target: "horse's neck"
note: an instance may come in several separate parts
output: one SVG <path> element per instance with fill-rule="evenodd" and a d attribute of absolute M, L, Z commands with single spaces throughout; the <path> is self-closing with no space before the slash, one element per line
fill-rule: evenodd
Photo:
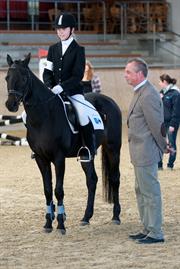
<path fill-rule="evenodd" d="M 54 96 L 54 95 L 38 78 L 31 72 L 31 81 L 30 90 L 32 95 L 31 96 L 32 101 L 35 103 L 35 102 L 40 103 L 48 101 L 50 98 Z"/>
<path fill-rule="evenodd" d="M 46 124 L 47 121 L 55 121 L 59 118 L 59 114 L 60 115 L 66 114 L 64 112 L 63 105 L 57 97 L 32 73 L 31 76 L 31 83 L 30 87 L 29 92 L 25 99 L 24 106 L 25 109 L 31 125 L 32 126 L 40 127 L 42 124 Z"/>

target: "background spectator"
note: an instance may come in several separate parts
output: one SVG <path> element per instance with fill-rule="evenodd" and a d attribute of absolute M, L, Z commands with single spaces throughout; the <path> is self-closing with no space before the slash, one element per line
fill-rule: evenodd
<path fill-rule="evenodd" d="M 99 93 L 101 92 L 101 84 L 100 79 L 98 75 L 94 73 L 94 69 L 90 61 L 86 61 L 85 69 L 84 74 L 84 76 L 82 80 L 83 89 L 84 93 L 90 92 L 94 92 Z"/>
<path fill-rule="evenodd" d="M 177 134 L 179 126 L 179 107 L 177 106 L 177 102 L 178 98 L 180 95 L 178 87 L 176 85 L 177 80 L 175 78 L 171 78 L 168 74 L 164 74 L 160 76 L 160 79 L 159 84 L 161 88 L 160 95 L 162 99 L 163 103 L 164 111 L 164 120 L 166 131 L 166 133 L 169 143 L 174 150 L 174 153 L 170 153 L 169 155 L 169 159 L 167 165 L 168 168 L 173 169 L 175 160 L 176 160 L 176 142 Z M 160 171 L 163 169 L 163 161 L 161 160 L 158 165 Z"/>

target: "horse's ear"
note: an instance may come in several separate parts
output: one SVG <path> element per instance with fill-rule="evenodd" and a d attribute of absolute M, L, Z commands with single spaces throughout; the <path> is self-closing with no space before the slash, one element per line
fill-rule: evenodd
<path fill-rule="evenodd" d="M 26 57 L 23 62 L 25 65 L 26 66 L 28 66 L 29 63 L 31 58 L 31 53 L 29 53 Z"/>
<path fill-rule="evenodd" d="M 10 67 L 13 63 L 13 61 L 10 55 L 7 54 L 7 62 Z"/>

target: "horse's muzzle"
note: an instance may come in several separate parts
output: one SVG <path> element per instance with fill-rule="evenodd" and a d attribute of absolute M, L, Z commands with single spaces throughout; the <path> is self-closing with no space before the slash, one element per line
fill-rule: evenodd
<path fill-rule="evenodd" d="M 6 108 L 11 112 L 17 112 L 19 107 L 19 105 L 17 101 L 13 100 L 10 98 L 5 102 L 5 104 Z"/>

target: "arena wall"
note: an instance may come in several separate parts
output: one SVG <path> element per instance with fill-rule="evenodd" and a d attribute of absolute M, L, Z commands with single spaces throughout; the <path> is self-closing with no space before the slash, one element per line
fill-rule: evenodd
<path fill-rule="evenodd" d="M 96 69 L 95 71 L 99 76 L 101 80 L 102 86 L 102 93 L 103 93 L 111 97 L 117 102 L 121 109 L 125 115 L 127 111 L 132 97 L 133 91 L 131 86 L 126 83 L 124 76 L 124 69 Z M 149 79 L 157 88 L 159 91 L 159 86 L 158 84 L 159 80 L 159 76 L 164 73 L 168 73 L 172 77 L 177 79 L 177 85 L 180 89 L 180 68 L 169 69 L 155 68 L 150 68 L 148 77 Z M 7 88 L 5 80 L 6 72 L 7 71 L 4 71 L 0 72 L 0 80 L 1 84 L 0 89 L 0 105 L 1 103 L 0 110 L 1 114 L 7 114 L 8 112 L 4 104 L 5 101 L 7 96 Z M 23 108 L 22 106 L 20 110 L 18 113 L 19 114 Z M 38 72 L 36 75 L 39 76 Z"/>
<path fill-rule="evenodd" d="M 102 86 L 102 93 L 112 97 L 117 102 L 120 107 L 122 111 L 126 113 L 128 109 L 132 96 L 133 92 L 132 87 L 128 85 L 124 77 L 124 69 L 96 69 L 95 71 L 99 76 L 101 80 Z M 170 69 L 154 68 L 150 68 L 148 78 L 152 84 L 153 83 L 156 86 L 157 90 L 160 90 L 158 83 L 159 81 L 159 76 L 164 73 L 168 74 L 172 77 L 177 79 L 177 85 L 180 89 L 180 69 Z"/>

